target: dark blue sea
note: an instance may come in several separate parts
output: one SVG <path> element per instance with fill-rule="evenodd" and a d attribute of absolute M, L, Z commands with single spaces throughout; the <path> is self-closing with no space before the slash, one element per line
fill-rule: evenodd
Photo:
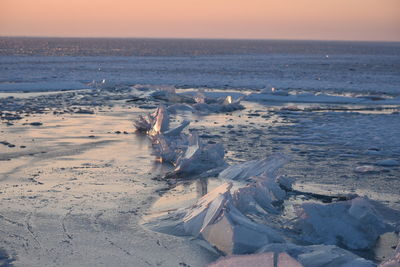
<path fill-rule="evenodd" d="M 317 41 L 262 40 L 216 40 L 194 39 L 117 39 L 51 38 L 15 38 L 1 37 L 0 42 L 0 92 L 35 91 L 50 91 L 91 88 L 88 84 L 94 81 L 106 81 L 110 84 L 128 86 L 139 84 L 162 85 L 171 85 L 180 88 L 231 88 L 260 89 L 273 87 L 283 89 L 298 89 L 318 92 L 386 94 L 396 96 L 400 95 L 400 43 Z"/>

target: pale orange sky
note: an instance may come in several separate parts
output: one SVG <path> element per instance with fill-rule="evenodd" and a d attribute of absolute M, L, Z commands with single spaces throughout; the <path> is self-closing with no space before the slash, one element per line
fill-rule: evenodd
<path fill-rule="evenodd" d="M 51 36 L 100 37 L 141 37 L 208 38 L 307 39 L 400 41 L 400 0 L 0 0 L 0 36 Z"/>

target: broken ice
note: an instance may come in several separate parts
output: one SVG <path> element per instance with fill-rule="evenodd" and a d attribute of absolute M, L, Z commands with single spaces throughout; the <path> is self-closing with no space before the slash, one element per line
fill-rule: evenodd
<path fill-rule="evenodd" d="M 294 226 L 302 231 L 301 239 L 314 244 L 326 244 L 341 245 L 347 248 L 354 249 L 371 249 L 380 235 L 386 232 L 394 230 L 393 227 L 385 223 L 382 219 L 380 215 L 370 203 L 367 198 L 358 197 L 351 200 L 327 204 L 313 203 L 304 203 L 298 210 L 298 218 Z"/>
<path fill-rule="evenodd" d="M 227 168 L 219 174 L 219 178 L 229 180 L 245 180 L 251 177 L 255 177 L 259 176 L 263 174 L 270 177 L 276 177 L 276 171 L 288 162 L 288 157 L 280 154 L 276 154 L 271 157 L 265 158 L 258 160 L 254 160 L 231 166 Z"/>

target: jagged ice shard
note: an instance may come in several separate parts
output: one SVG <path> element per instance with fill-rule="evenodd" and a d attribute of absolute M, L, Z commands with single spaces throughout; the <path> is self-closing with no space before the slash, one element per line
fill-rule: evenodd
<path fill-rule="evenodd" d="M 185 152 L 177 159 L 175 168 L 173 173 L 180 174 L 197 174 L 225 165 L 224 157 L 225 153 L 223 146 L 220 144 L 203 144 L 196 133 L 191 133 L 188 138 L 188 145 Z"/>
<path fill-rule="evenodd" d="M 168 130 L 169 126 L 169 117 L 168 113 L 166 109 L 163 105 L 160 105 L 153 114 L 148 114 L 146 119 L 143 115 L 142 117 L 140 114 L 138 119 L 134 120 L 134 125 L 137 131 L 145 133 L 151 135 L 156 135 Z"/>
<path fill-rule="evenodd" d="M 288 162 L 288 157 L 284 155 L 280 154 L 274 154 L 273 156 L 259 160 L 254 160 L 231 166 L 227 168 L 219 174 L 218 178 L 229 180 L 245 180 L 251 177 L 256 177 L 261 175 L 265 175 L 271 177 L 275 177 L 278 169 Z"/>
<path fill-rule="evenodd" d="M 267 226 L 255 223 L 242 214 L 233 204 L 231 195 L 229 191 L 231 187 L 231 183 L 225 183 L 203 197 L 188 211 L 183 220 L 183 226 L 186 233 L 196 237 L 200 235 L 204 239 L 214 247 L 226 255 L 237 254 L 252 253 L 262 246 L 271 243 L 284 242 L 284 240 L 277 231 Z"/>
<path fill-rule="evenodd" d="M 241 188 L 234 192 L 233 196 L 235 205 L 238 209 L 244 213 L 251 212 L 256 213 L 260 211 L 259 207 L 266 212 L 277 214 L 282 209 L 282 205 L 283 201 L 286 197 L 286 193 L 279 185 L 276 181 L 276 177 L 270 177 L 265 174 L 257 177 L 251 177 L 251 179 L 255 181 L 246 186 Z"/>

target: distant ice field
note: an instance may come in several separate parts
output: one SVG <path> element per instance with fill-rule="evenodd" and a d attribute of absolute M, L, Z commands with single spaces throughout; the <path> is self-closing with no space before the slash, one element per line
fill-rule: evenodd
<path fill-rule="evenodd" d="M 170 85 L 182 88 L 241 88 L 253 90 L 271 88 L 305 90 L 314 92 L 347 93 L 364 93 L 396 96 L 400 96 L 400 43 L 332 42 L 301 41 L 219 40 L 168 40 L 146 39 L 62 39 L 40 38 L 0 38 L 0 92 L 34 92 L 94 88 L 92 81 L 100 82 L 104 80 L 109 86 L 129 86 L 137 84 Z"/>

